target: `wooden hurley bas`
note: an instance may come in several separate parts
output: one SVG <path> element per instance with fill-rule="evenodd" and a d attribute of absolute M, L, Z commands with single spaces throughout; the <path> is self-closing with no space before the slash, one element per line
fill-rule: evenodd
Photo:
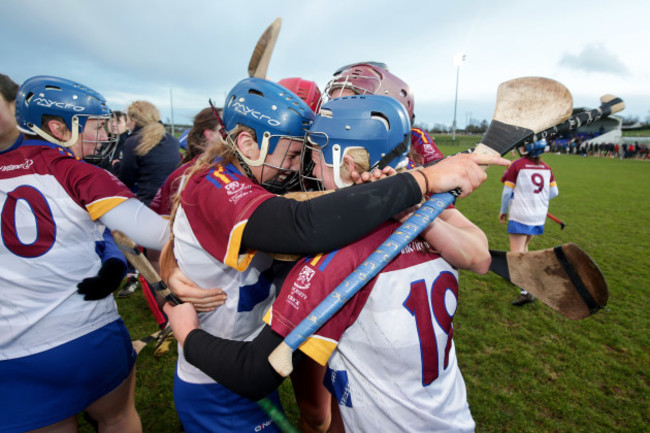
<path fill-rule="evenodd" d="M 492 260 L 490 270 L 532 294 L 545 304 L 572 320 L 579 320 L 590 316 L 606 305 L 609 297 L 608 286 L 602 273 L 594 261 L 579 247 L 571 242 L 556 247 L 543 250 L 521 253 L 499 251 L 491 250 Z"/>

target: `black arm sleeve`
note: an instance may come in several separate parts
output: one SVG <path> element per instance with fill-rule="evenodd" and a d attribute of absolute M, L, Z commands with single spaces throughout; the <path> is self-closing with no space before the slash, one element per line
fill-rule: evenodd
<path fill-rule="evenodd" d="M 197 329 L 190 332 L 186 338 L 184 346 L 184 355 L 190 363 L 230 390 L 246 398 L 256 401 L 268 396 L 271 392 L 278 388 L 284 378 L 275 371 L 269 363 L 267 359 L 270 353 L 283 341 L 283 337 L 278 334 L 266 325 L 258 336 L 250 342 L 227 340 L 214 336 L 203 330 Z M 295 351 L 293 357 L 294 366 L 299 362 L 302 356 L 301 351 Z"/>
<path fill-rule="evenodd" d="M 422 196 L 420 188 L 414 177 L 406 172 L 379 181 L 346 188 L 314 199 L 301 202 L 280 197 L 270 199 L 261 204 L 250 217 L 243 234 L 243 246 L 254 250 L 287 254 L 309 255 L 334 250 L 357 240 L 396 214 L 420 202 Z"/>

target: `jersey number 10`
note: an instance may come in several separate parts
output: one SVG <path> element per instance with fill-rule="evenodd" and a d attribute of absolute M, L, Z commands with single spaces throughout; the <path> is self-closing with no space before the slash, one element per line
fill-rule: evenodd
<path fill-rule="evenodd" d="M 30 186 L 22 185 L 7 194 L 7 198 L 4 203 L 0 214 L 2 241 L 9 251 L 18 256 L 28 258 L 34 258 L 45 254 L 54 244 L 56 236 L 56 229 L 52 212 L 49 205 L 43 195 L 36 189 Z M 36 223 L 36 237 L 32 243 L 24 243 L 19 239 L 17 226 L 16 215 L 17 206 L 21 200 L 27 204 L 33 213 Z"/>

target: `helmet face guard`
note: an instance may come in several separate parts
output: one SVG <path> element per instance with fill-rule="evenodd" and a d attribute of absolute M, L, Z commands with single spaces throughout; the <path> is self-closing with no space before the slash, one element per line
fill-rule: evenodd
<path fill-rule="evenodd" d="M 87 120 L 97 120 L 104 123 L 101 127 L 96 130 L 93 139 L 91 134 L 87 131 L 82 135 L 82 150 L 85 143 L 94 143 L 94 149 L 93 153 L 81 155 L 83 160 L 90 163 L 103 166 L 110 163 L 114 158 L 119 138 L 119 134 L 117 130 L 113 130 L 114 121 L 118 120 L 112 112 L 109 117 L 101 116 L 103 117 L 93 116 Z M 106 134 L 106 137 L 103 136 L 102 131 Z"/>
<path fill-rule="evenodd" d="M 261 178 L 264 179 L 265 170 L 275 170 L 276 174 L 268 180 L 264 180 L 259 184 L 270 192 L 277 194 L 282 194 L 288 191 L 296 189 L 300 180 L 300 167 L 296 169 L 292 169 L 276 165 L 269 162 L 263 162 L 262 167 Z M 282 162 L 287 158 L 287 154 L 291 148 L 292 142 L 296 141 L 300 143 L 301 151 L 303 147 L 304 136 L 298 137 L 289 137 L 283 136 L 282 138 L 288 139 L 289 141 L 285 151 L 280 160 Z"/>
<path fill-rule="evenodd" d="M 390 166 L 397 169 L 404 167 L 408 162 L 408 154 L 410 143 L 410 124 L 406 110 L 399 102 L 390 97 L 373 95 L 336 98 L 325 104 L 307 134 L 302 159 L 303 166 L 301 170 L 302 181 L 301 185 L 311 185 L 315 183 L 321 188 L 325 178 L 323 169 L 324 165 L 333 169 L 334 182 L 338 188 L 347 186 L 341 178 L 341 168 L 344 156 L 353 149 L 364 149 L 368 154 L 370 170 Z M 309 165 L 320 158 L 320 172 L 313 172 Z"/>
<path fill-rule="evenodd" d="M 369 94 L 390 96 L 401 102 L 407 110 L 411 121 L 414 117 L 414 97 L 408 85 L 402 80 L 388 71 L 385 64 L 374 62 L 366 62 L 345 66 L 341 68 L 334 73 L 334 77 L 327 85 L 321 99 L 321 106 L 330 99 L 342 96 L 342 90 L 347 89 L 352 90 L 355 94 L 360 95 Z"/>

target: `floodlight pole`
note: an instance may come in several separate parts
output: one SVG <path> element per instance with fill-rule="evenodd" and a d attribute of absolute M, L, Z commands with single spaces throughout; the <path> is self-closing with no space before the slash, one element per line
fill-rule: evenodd
<path fill-rule="evenodd" d="M 464 61 L 466 56 L 463 54 L 456 54 L 454 57 L 454 63 L 457 68 L 456 83 L 455 96 L 454 111 L 454 115 L 452 127 L 452 141 L 455 141 L 456 131 L 456 122 L 457 106 L 458 92 L 459 72 L 460 66 Z"/>

